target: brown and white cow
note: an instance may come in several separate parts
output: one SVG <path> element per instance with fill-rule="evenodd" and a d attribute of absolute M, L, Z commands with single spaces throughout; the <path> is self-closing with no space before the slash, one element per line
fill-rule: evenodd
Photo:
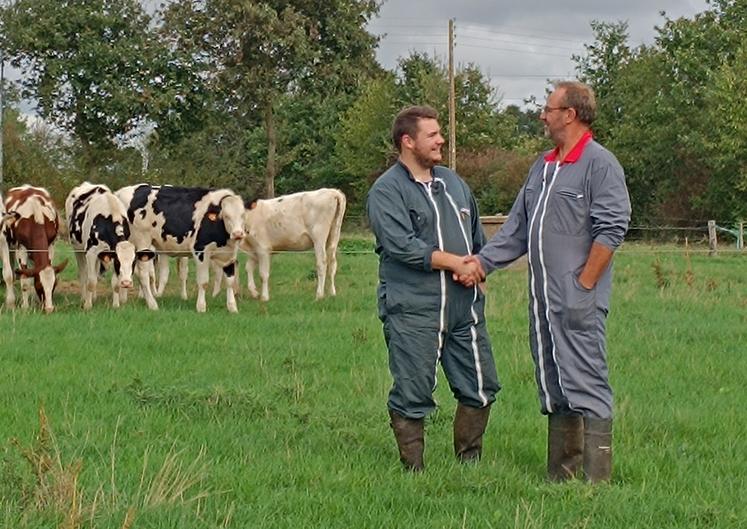
<path fill-rule="evenodd" d="M 199 188 L 187 188 L 171 186 L 152 186 L 148 184 L 141 184 L 121 189 L 116 193 L 126 206 L 131 230 L 131 239 L 138 250 L 146 248 L 154 249 L 161 255 L 181 256 L 191 254 L 196 261 L 197 271 L 198 296 L 196 306 L 198 312 L 206 312 L 205 290 L 209 280 L 209 271 L 211 262 L 221 267 L 227 279 L 227 307 L 230 312 L 237 312 L 234 288 L 236 282 L 235 266 L 239 243 L 244 237 L 244 206 L 241 197 L 227 189 L 212 190 Z"/>
<path fill-rule="evenodd" d="M 136 262 L 138 263 L 137 269 L 146 303 L 150 309 L 157 310 L 158 306 L 150 287 L 150 273 L 154 252 L 147 250 L 136 252 L 134 244 L 129 241 L 130 227 L 125 206 L 111 191 L 107 186 L 84 182 L 69 193 L 65 205 L 70 242 L 74 249 L 78 265 L 79 280 L 84 309 L 91 310 L 100 269 L 114 268 L 111 285 L 113 290 L 112 306 L 117 309 L 126 299 L 126 290 L 132 287 L 132 278 Z"/>
<path fill-rule="evenodd" d="M 260 278 L 262 282 L 260 300 L 269 301 L 269 282 L 271 255 L 273 251 L 301 251 L 313 248 L 315 253 L 317 282 L 316 299 L 324 298 L 326 278 L 329 277 L 329 292 L 331 296 L 336 296 L 335 279 L 337 268 L 337 250 L 346 204 L 346 197 L 340 190 L 324 188 L 313 191 L 301 192 L 270 199 L 254 201 L 247 209 L 244 216 L 245 236 L 239 247 L 249 255 L 246 263 L 247 283 L 251 295 L 256 298 L 258 294 L 254 279 L 254 267 L 258 265 Z"/>
<path fill-rule="evenodd" d="M 52 312 L 54 308 L 52 297 L 56 284 L 56 276 L 67 265 L 67 260 L 53 267 L 54 249 L 53 243 L 60 227 L 60 218 L 49 193 L 45 189 L 26 185 L 10 189 L 5 200 L 5 209 L 10 218 L 5 221 L 5 232 L 11 256 L 16 258 L 20 266 L 15 275 L 21 276 L 22 294 L 22 308 L 29 308 L 28 299 L 32 283 L 45 312 Z M 12 277 L 8 281 L 8 274 L 4 273 L 6 284 L 6 304 L 12 307 L 14 299 Z M 33 264 L 33 268 L 28 267 L 29 259 Z"/>

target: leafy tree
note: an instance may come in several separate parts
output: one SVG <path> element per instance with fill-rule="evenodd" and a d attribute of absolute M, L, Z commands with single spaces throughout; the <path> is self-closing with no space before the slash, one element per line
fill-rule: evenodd
<path fill-rule="evenodd" d="M 197 85 L 189 71 L 189 65 L 169 53 L 151 31 L 151 20 L 136 0 L 78 0 L 74 2 L 62 2 L 58 0 L 19 0 L 3 11 L 3 28 L 6 34 L 5 47 L 12 58 L 11 63 L 22 70 L 23 96 L 37 102 L 39 115 L 57 127 L 75 135 L 82 148 L 86 167 L 90 174 L 98 164 L 97 151 L 112 151 L 114 138 L 145 117 L 150 117 L 158 122 L 165 137 L 185 125 L 199 99 L 195 93 Z"/>
<path fill-rule="evenodd" d="M 166 33 L 178 49 L 190 52 L 197 57 L 204 77 L 209 80 L 211 88 L 221 95 L 225 106 L 247 130 L 260 124 L 264 129 L 267 152 L 265 174 L 266 195 L 270 197 L 275 195 L 275 178 L 278 172 L 278 124 L 276 114 L 283 97 L 311 89 L 324 89 L 331 93 L 353 86 L 375 66 L 373 51 L 376 39 L 365 31 L 364 24 L 378 9 L 377 2 L 370 0 L 333 0 L 326 2 L 314 2 L 307 0 L 246 2 L 238 0 L 208 0 L 198 3 L 187 0 L 178 0 L 167 8 L 164 15 Z"/>
<path fill-rule="evenodd" d="M 591 44 L 584 45 L 587 53 L 583 56 L 572 56 L 576 62 L 580 80 L 592 86 L 598 99 L 598 110 L 599 118 L 594 125 L 595 134 L 603 143 L 608 139 L 612 129 L 617 125 L 626 111 L 625 100 L 616 86 L 625 68 L 634 56 L 628 45 L 628 22 L 614 22 L 592 21 L 591 26 L 596 40 Z"/>

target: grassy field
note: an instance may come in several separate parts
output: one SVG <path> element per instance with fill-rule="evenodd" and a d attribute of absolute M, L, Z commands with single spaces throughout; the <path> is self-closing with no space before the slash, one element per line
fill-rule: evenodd
<path fill-rule="evenodd" d="M 494 407 L 482 462 L 474 466 L 457 465 L 451 453 L 451 425 L 455 404 L 441 375 L 437 395 L 440 407 L 427 423 L 426 473 L 413 475 L 401 472 L 384 405 L 390 382 L 384 345 L 375 309 L 376 257 L 369 252 L 347 253 L 340 258 L 337 298 L 315 302 L 312 254 L 275 256 L 269 304 L 241 297 L 238 315 L 227 314 L 224 297 L 208 300 L 208 313 L 196 314 L 194 292 L 188 302 L 177 298 L 175 275 L 159 312 L 148 311 L 139 299 L 114 312 L 102 286 L 93 311 L 81 312 L 78 295 L 64 283 L 56 314 L 0 312 L 0 447 L 0 526 L 8 528 L 419 528 L 735 528 L 747 525 L 744 398 L 747 367 L 747 256 L 733 253 L 686 255 L 682 248 L 627 245 L 618 256 L 609 327 L 610 370 L 616 401 L 614 480 L 610 485 L 550 484 L 544 480 L 546 422 L 539 412 L 527 339 L 525 270 L 500 271 L 489 278 L 488 319 L 503 389 Z M 347 239 L 344 251 L 370 250 L 369 240 Z M 62 279 L 74 281 L 74 263 Z"/>

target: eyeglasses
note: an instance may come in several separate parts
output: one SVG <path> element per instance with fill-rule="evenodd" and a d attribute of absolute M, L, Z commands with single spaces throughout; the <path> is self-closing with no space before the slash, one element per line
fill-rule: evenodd
<path fill-rule="evenodd" d="M 551 112 L 553 111 L 562 110 L 566 110 L 572 107 L 567 106 L 551 107 L 546 105 L 542 108 L 542 112 L 546 114 Z"/>
<path fill-rule="evenodd" d="M 543 108 L 542 106 L 542 112 L 546 114 L 550 114 L 548 113 L 553 112 L 556 110 L 567 110 L 572 107 L 548 107 L 546 104 Z"/>

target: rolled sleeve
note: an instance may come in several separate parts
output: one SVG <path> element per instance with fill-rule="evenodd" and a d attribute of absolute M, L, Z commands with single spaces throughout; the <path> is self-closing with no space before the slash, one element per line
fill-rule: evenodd
<path fill-rule="evenodd" d="M 396 190 L 382 186 L 376 186 L 369 192 L 367 202 L 367 213 L 371 229 L 375 235 L 381 251 L 385 252 L 391 258 L 413 268 L 432 272 L 432 254 L 438 248 L 417 238 L 402 197 Z"/>
<path fill-rule="evenodd" d="M 591 232 L 594 242 L 601 244 L 613 251 L 617 249 L 622 243 L 629 226 L 631 211 L 631 206 L 623 170 L 616 160 L 606 160 L 597 167 L 591 181 L 592 185 L 591 194 L 590 215 L 592 227 Z"/>

